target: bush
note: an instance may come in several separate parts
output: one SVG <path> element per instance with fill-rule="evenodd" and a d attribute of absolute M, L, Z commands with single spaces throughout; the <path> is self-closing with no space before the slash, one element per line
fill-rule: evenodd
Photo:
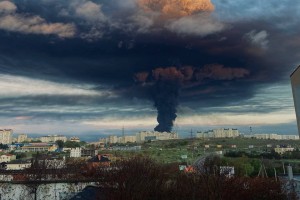
<path fill-rule="evenodd" d="M 149 158 L 136 157 L 131 159 L 118 162 L 105 172 L 101 184 L 102 188 L 109 192 L 106 193 L 107 199 L 127 199 L 136 200 L 143 199 L 154 200 L 158 199 L 171 200 L 200 199 L 204 199 L 213 200 L 217 199 L 228 200 L 257 200 L 255 199 L 276 200 L 287 199 L 288 197 L 280 182 L 276 182 L 275 179 L 261 178 L 237 177 L 230 178 L 215 172 L 210 166 L 215 166 L 220 161 L 215 158 L 206 161 L 207 170 L 201 172 L 197 171 L 189 173 L 179 172 L 177 165 L 164 165 L 156 162 Z"/>

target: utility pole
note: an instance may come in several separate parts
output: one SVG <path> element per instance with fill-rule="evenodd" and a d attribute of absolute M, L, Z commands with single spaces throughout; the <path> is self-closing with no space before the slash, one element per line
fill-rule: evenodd
<path fill-rule="evenodd" d="M 125 137 L 124 124 L 122 127 L 122 140 L 125 145 Z"/>

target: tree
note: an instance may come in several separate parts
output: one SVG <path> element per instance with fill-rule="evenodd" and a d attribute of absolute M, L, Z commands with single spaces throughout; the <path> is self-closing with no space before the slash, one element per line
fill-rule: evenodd
<path fill-rule="evenodd" d="M 5 149 L 5 150 L 9 148 L 7 144 L 2 144 L 1 142 L 0 147 L 0 149 Z"/>
<path fill-rule="evenodd" d="M 61 150 L 64 146 L 64 141 L 60 140 L 57 140 L 56 143 Z"/>
<path fill-rule="evenodd" d="M 64 147 L 69 148 L 73 148 L 80 147 L 80 144 L 77 142 L 71 141 L 67 141 L 64 143 Z"/>

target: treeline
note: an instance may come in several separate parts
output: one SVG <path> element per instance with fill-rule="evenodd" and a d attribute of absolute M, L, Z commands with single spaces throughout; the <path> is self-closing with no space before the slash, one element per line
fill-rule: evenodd
<path fill-rule="evenodd" d="M 141 199 L 152 200 L 162 199 L 167 200 L 183 200 L 188 199 L 193 200 L 197 199 L 214 200 L 258 200 L 256 199 L 273 200 L 297 199 L 296 194 L 290 193 L 283 189 L 282 183 L 272 178 L 253 178 L 242 176 L 229 177 L 220 173 L 219 168 L 220 160 L 216 159 L 205 161 L 204 168 L 187 173 L 178 171 L 178 165 L 166 164 L 160 164 L 148 158 L 136 157 L 128 160 L 124 160 L 116 163 L 108 170 L 102 174 L 103 181 L 99 185 L 101 186 L 99 190 L 103 196 L 103 191 L 106 191 L 105 195 L 106 199 L 126 199 L 137 200 Z"/>
<path fill-rule="evenodd" d="M 236 158 L 240 157 L 257 158 L 274 159 L 281 159 L 281 155 L 276 152 L 273 150 L 269 151 L 271 152 L 263 152 L 259 153 L 254 151 L 250 152 L 240 151 L 228 151 L 224 153 L 224 156 L 227 157 L 231 157 Z"/>
<path fill-rule="evenodd" d="M 288 199 L 293 200 L 297 199 L 296 193 L 288 192 L 283 182 L 278 181 L 274 178 L 262 178 L 256 177 L 254 178 L 237 175 L 229 177 L 228 175 L 220 173 L 220 166 L 222 166 L 224 161 L 218 157 L 208 157 L 202 166 L 195 167 L 189 172 L 183 172 L 178 170 L 178 164 L 165 164 L 159 163 L 147 157 L 132 157 L 126 160 L 120 160 L 111 164 L 109 167 L 102 165 L 90 165 L 81 161 L 70 163 L 64 168 L 59 168 L 47 169 L 46 163 L 35 161 L 31 167 L 27 169 L 20 175 L 19 180 L 27 181 L 35 194 L 42 183 L 50 177 L 50 180 L 81 181 L 87 181 L 96 183 L 98 185 L 94 199 L 119 200 L 161 200 L 223 200 L 284 200 Z"/>
<path fill-rule="evenodd" d="M 65 142 L 61 140 L 57 140 L 56 143 L 57 144 L 59 148 L 73 148 L 80 147 L 86 145 L 86 142 L 84 141 L 79 142 L 71 141 L 67 141 Z"/>
<path fill-rule="evenodd" d="M 272 150 L 269 152 L 264 152 L 260 153 L 256 152 L 234 151 L 229 151 L 224 154 L 225 157 L 231 157 L 236 158 L 241 157 L 256 158 L 275 159 L 300 159 L 300 150 L 298 149 L 294 150 L 296 151 L 289 151 L 282 154 L 280 154 Z"/>

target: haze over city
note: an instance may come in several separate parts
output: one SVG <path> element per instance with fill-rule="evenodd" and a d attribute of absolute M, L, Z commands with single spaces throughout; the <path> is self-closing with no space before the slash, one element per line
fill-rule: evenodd
<path fill-rule="evenodd" d="M 76 134 L 100 134 L 121 133 L 123 125 L 128 132 L 135 130 L 165 130 L 186 131 L 192 128 L 196 130 L 217 127 L 233 127 L 247 133 L 250 126 L 255 131 L 288 134 L 297 134 L 297 127 L 289 76 L 300 63 L 299 11 L 300 2 L 293 0 L 270 1 L 220 0 L 203 1 L 163 0 L 156 1 L 136 0 L 97 0 L 93 1 L 83 0 L 64 1 L 56 0 L 31 1 L 18 0 L 0 2 L 0 128 L 12 128 L 16 133 L 26 133 L 47 134 L 51 133 Z M 161 116 L 159 126 L 156 118 L 159 112 Z M 172 106 L 166 110 L 166 105 Z"/>

